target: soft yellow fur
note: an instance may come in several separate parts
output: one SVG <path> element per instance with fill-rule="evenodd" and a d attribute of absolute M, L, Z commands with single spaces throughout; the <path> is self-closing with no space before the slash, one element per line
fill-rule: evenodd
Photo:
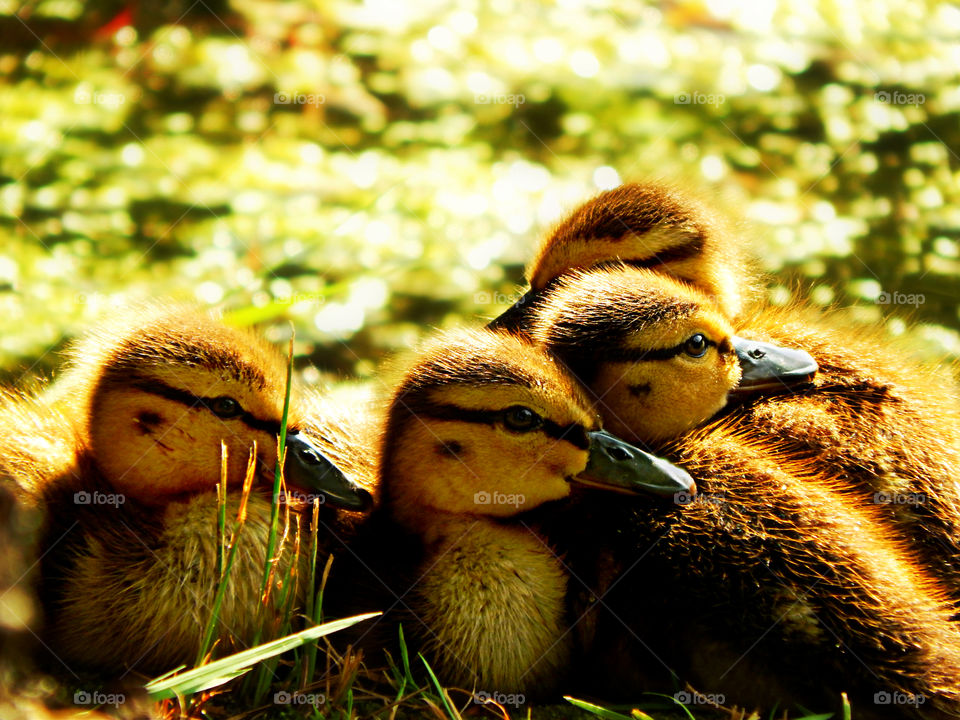
<path fill-rule="evenodd" d="M 477 332 L 452 334 L 430 345 L 400 383 L 384 436 L 386 465 L 380 470 L 388 511 L 395 522 L 419 537 L 426 557 L 413 572 L 415 587 L 410 607 L 426 629 L 413 624 L 429 660 L 445 682 L 494 693 L 543 693 L 558 683 L 569 657 L 573 637 L 565 632 L 567 574 L 552 548 L 516 515 L 570 495 L 570 479 L 585 469 L 589 451 L 539 432 L 517 433 L 501 425 L 432 417 L 428 413 L 407 414 L 400 403 L 452 406 L 466 410 L 500 410 L 520 404 L 563 426 L 575 422 L 590 430 L 599 427 L 595 415 L 568 375 L 549 356 L 514 338 Z M 490 381 L 485 369 L 501 361 L 512 364 L 530 386 Z M 447 369 L 441 377 L 423 369 L 431 362 Z"/>
<path fill-rule="evenodd" d="M 567 361 L 589 386 L 608 430 L 632 442 L 652 442 L 672 438 L 712 417 L 727 404 L 730 392 L 739 386 L 742 371 L 731 342 L 734 334 L 732 325 L 715 306 L 711 298 L 692 286 L 654 272 L 624 266 L 573 272 L 559 279 L 556 285 L 532 313 L 526 333 Z M 698 358 L 682 352 L 669 359 L 650 359 L 644 354 L 674 347 L 700 333 L 713 344 Z M 675 316 L 658 312 L 663 308 L 688 306 L 694 310 Z M 610 359 L 609 350 L 633 354 L 631 359 Z"/>
<path fill-rule="evenodd" d="M 22 499 L 43 509 L 47 517 L 39 550 L 41 573 L 40 593 L 47 613 L 47 643 L 76 672 L 86 669 L 121 675 L 132 668 L 144 673 L 160 673 L 195 660 L 204 628 L 212 610 L 218 548 L 216 488 L 220 479 L 222 443 L 228 448 L 228 533 L 232 531 L 247 463 L 255 446 L 257 461 L 238 552 L 220 616 L 221 654 L 248 646 L 260 621 L 260 592 L 266 553 L 277 439 L 273 433 L 235 418 L 222 418 L 206 407 L 164 396 L 170 388 L 206 398 L 233 397 L 256 423 L 280 423 L 286 379 L 284 356 L 252 332 L 230 328 L 206 313 L 180 307 L 165 311 L 152 306 L 136 316 L 120 318 L 91 333 L 74 347 L 72 364 L 55 385 L 33 398 L 12 396 L 0 412 L 0 469 L 15 482 Z M 315 414 L 327 409 L 319 398 L 294 392 L 291 401 L 289 431 L 300 431 L 335 458 L 354 458 L 349 471 L 370 485 L 373 462 L 359 454 L 344 431 Z M 279 583 L 291 567 L 298 515 L 291 511 L 289 531 L 280 543 L 270 602 L 263 616 L 268 627 L 278 613 Z M 345 528 L 353 521 L 330 508 L 321 508 L 324 525 Z M 291 601 L 295 607 L 303 600 L 305 569 L 301 560 Z M 320 552 L 325 552 L 328 538 L 320 537 Z"/>

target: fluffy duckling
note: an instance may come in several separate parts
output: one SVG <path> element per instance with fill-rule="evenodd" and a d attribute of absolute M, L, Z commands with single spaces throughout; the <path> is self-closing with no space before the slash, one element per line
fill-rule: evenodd
<path fill-rule="evenodd" d="M 525 273 L 531 288 L 515 305 L 493 322 L 495 327 L 515 329 L 523 324 L 526 308 L 559 277 L 573 270 L 583 270 L 617 263 L 637 268 L 653 268 L 696 287 L 715 302 L 723 314 L 732 319 L 738 316 L 750 294 L 745 262 L 738 248 L 727 242 L 728 232 L 724 218 L 703 204 L 667 185 L 651 184 L 626 184 L 600 194 L 577 208 L 542 241 Z"/>
<path fill-rule="evenodd" d="M 448 335 L 428 345 L 395 388 L 385 422 L 380 473 L 381 506 L 370 522 L 370 542 L 357 544 L 358 554 L 373 567 L 373 574 L 408 612 L 401 616 L 407 637 L 413 637 L 444 682 L 491 692 L 541 694 L 555 687 L 567 670 L 572 642 L 566 614 L 567 573 L 562 560 L 526 519 L 530 511 L 570 496 L 574 483 L 624 492 L 666 494 L 694 491 L 687 473 L 600 430 L 599 419 L 579 386 L 551 356 L 516 338 L 485 331 Z"/>
<path fill-rule="evenodd" d="M 736 426 L 720 423 L 693 431 L 665 454 L 678 458 L 697 480 L 699 495 L 668 510 L 645 508 L 642 497 L 629 506 L 596 496 L 551 513 L 544 521 L 544 534 L 565 553 L 572 575 L 584 584 L 573 595 L 573 617 L 578 617 L 580 691 L 610 698 L 669 688 L 675 676 L 729 707 L 837 709 L 841 692 L 847 692 L 858 717 L 934 717 L 960 716 L 960 636 L 944 591 L 907 545 L 885 531 L 881 507 L 848 502 L 831 477 L 813 474 L 803 465 L 763 443 L 751 446 Z"/>
<path fill-rule="evenodd" d="M 650 269 L 634 276 L 639 286 L 658 288 L 648 277 L 651 272 L 685 280 L 704 290 L 729 321 L 740 312 L 739 335 L 799 347 L 812 354 L 820 370 L 813 383 L 791 393 L 761 393 L 735 408 L 728 419 L 747 437 L 782 445 L 790 457 L 804 461 L 811 472 L 828 474 L 842 481 L 841 488 L 861 502 L 885 504 L 888 516 L 920 551 L 922 556 L 954 590 L 954 597 L 960 602 L 960 487 L 954 473 L 960 465 L 960 402 L 954 380 L 906 358 L 910 352 L 889 342 L 880 333 L 828 325 L 822 319 L 798 308 L 743 310 L 745 275 L 737 241 L 697 203 L 656 185 L 627 185 L 601 194 L 572 213 L 541 246 L 529 270 L 533 295 L 504 314 L 502 326 L 519 328 L 539 317 L 537 334 L 549 344 L 562 344 L 571 352 L 592 353 L 596 340 L 583 340 L 590 330 L 567 325 L 549 329 L 559 305 L 579 309 L 594 302 L 607 308 L 617 301 L 603 295 L 623 294 L 622 304 L 640 303 L 613 280 L 605 291 L 602 278 L 594 282 L 590 298 L 570 298 L 575 281 L 563 279 L 565 272 L 581 273 L 583 268 L 603 269 L 619 262 Z M 625 417 L 620 405 L 636 401 L 620 388 L 603 396 L 603 404 L 610 409 L 607 425 Z M 618 234 L 615 217 L 625 217 Z M 544 303 L 555 306 L 546 314 L 541 311 Z M 626 419 L 643 432 L 641 421 Z"/>
<path fill-rule="evenodd" d="M 0 411 L 4 426 L 1 469 L 45 510 L 46 526 L 42 544 L 41 594 L 48 613 L 47 641 L 66 667 L 120 674 L 134 668 L 143 673 L 160 673 L 196 659 L 204 628 L 211 615 L 218 578 L 217 486 L 226 468 L 228 518 L 237 517 L 249 458 L 256 464 L 238 551 L 220 613 L 221 652 L 246 647 L 256 632 L 271 513 L 273 475 L 285 394 L 286 364 L 282 355 L 254 334 L 229 327 L 201 312 L 149 310 L 94 332 L 74 348 L 72 368 L 42 397 L 12 402 Z M 303 415 L 296 394 L 291 399 L 285 455 L 287 501 L 319 499 L 327 524 L 336 525 L 339 508 L 360 512 L 370 506 L 370 494 L 331 463 Z M 297 563 L 295 532 L 278 543 L 275 577 L 279 583 Z"/>
<path fill-rule="evenodd" d="M 809 353 L 738 337 L 729 322 L 706 295 L 689 285 L 650 270 L 621 266 L 598 270 L 574 271 L 556 278 L 550 291 L 531 309 L 526 334 L 558 355 L 581 381 L 591 389 L 608 429 L 631 442 L 656 443 L 671 438 L 707 420 L 726 406 L 731 395 L 743 396 L 807 383 L 815 374 L 818 367 Z"/>

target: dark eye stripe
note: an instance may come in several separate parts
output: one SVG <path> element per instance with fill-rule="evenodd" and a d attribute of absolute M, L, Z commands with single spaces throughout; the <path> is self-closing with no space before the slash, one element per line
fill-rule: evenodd
<path fill-rule="evenodd" d="M 438 419 L 451 420 L 492 425 L 503 421 L 505 410 L 482 410 L 462 408 L 454 405 L 425 403 L 414 408 L 406 408 L 413 414 Z M 588 449 L 590 444 L 586 429 L 582 425 L 575 423 L 567 425 L 561 425 L 544 417 L 542 426 L 530 432 L 542 432 L 555 439 L 571 443 L 576 447 L 584 450 Z"/>
<path fill-rule="evenodd" d="M 687 340 L 674 347 L 669 348 L 645 350 L 641 349 L 632 349 L 614 350 L 605 352 L 601 359 L 610 362 L 635 362 L 649 360 L 669 360 L 683 353 Z M 709 347 L 719 347 L 716 342 L 705 338 L 705 344 Z"/>
<path fill-rule="evenodd" d="M 673 262 L 683 261 L 702 254 L 704 243 L 703 237 L 695 237 L 683 243 L 672 247 L 664 248 L 648 257 L 640 259 L 613 259 L 601 262 L 593 266 L 597 268 L 608 267 L 615 267 L 620 264 L 643 269 L 647 269 Z M 647 228 L 645 232 L 653 228 Z"/>
<path fill-rule="evenodd" d="M 216 398 L 197 396 L 187 391 L 167 385 L 158 381 L 144 378 L 134 381 L 133 385 L 144 392 L 169 399 L 191 408 L 201 406 L 209 410 L 211 404 Z M 280 434 L 280 422 L 258 418 L 249 412 L 246 411 L 232 419 L 238 419 L 245 423 L 248 427 L 275 435 Z M 292 434 L 289 428 L 287 434 Z"/>

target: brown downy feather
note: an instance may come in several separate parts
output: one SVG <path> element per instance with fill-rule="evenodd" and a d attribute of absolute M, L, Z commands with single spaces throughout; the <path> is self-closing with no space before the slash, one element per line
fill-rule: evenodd
<path fill-rule="evenodd" d="M 628 669 L 645 678 L 658 661 L 644 663 L 625 649 L 624 623 L 683 676 L 696 678 L 703 689 L 726 689 L 728 702 L 767 704 L 783 697 L 814 699 L 820 689 L 853 691 L 869 712 L 907 715 L 917 706 L 884 708 L 872 705 L 872 692 L 903 692 L 926 697 L 922 712 L 958 714 L 955 625 L 947 621 L 959 597 L 957 582 L 958 532 L 956 390 L 949 383 L 933 382 L 920 366 L 890 356 L 890 346 L 858 341 L 843 330 L 825 328 L 792 309 L 739 321 L 738 333 L 805 349 L 821 363 L 816 385 L 794 394 L 753 398 L 750 403 L 728 411 L 723 422 L 681 442 L 675 457 L 689 458 L 704 497 L 678 513 L 687 520 L 667 527 L 635 510 L 613 507 L 587 511 L 586 532 L 609 540 L 607 553 L 583 552 L 571 565 L 596 594 L 610 587 L 621 600 L 599 621 L 587 658 L 602 674 Z M 694 223 L 704 216 L 680 197 L 665 215 L 649 205 L 657 196 L 626 185 L 604 209 L 604 196 L 587 204 L 560 227 L 575 226 L 580 243 L 546 241 L 532 267 L 531 280 L 546 267 L 554 278 L 569 269 L 607 265 L 633 254 L 642 266 L 676 277 L 674 255 L 663 265 L 642 241 L 645 234 L 629 229 L 611 244 L 611 216 L 666 218 L 660 238 L 686 256 L 693 284 L 717 289 L 716 274 L 736 278 L 740 271 L 733 242 L 721 232 L 704 232 L 699 250 L 678 214 Z M 664 603 L 645 610 L 643 582 L 677 578 Z M 722 290 L 716 304 L 731 318 L 744 296 L 738 291 L 725 298 Z M 687 633 L 662 620 L 676 607 L 680 617 L 697 617 Z M 876 492 L 925 499 L 917 504 L 875 502 Z M 526 308 L 540 310 L 552 291 L 527 301 Z M 787 602 L 787 611 L 777 611 L 787 599 L 809 595 L 816 604 Z M 716 654 L 734 654 L 729 662 L 708 662 Z M 737 681 L 731 665 L 748 669 Z M 551 538 L 559 543 L 566 530 L 561 526 Z M 888 572 L 877 571 L 877 562 L 888 564 Z M 617 242 L 635 247 L 612 249 Z"/>
<path fill-rule="evenodd" d="M 586 269 L 617 261 L 635 267 L 660 269 L 668 275 L 690 283 L 714 299 L 728 317 L 736 317 L 742 309 L 748 288 L 744 286 L 744 263 L 740 249 L 726 242 L 727 224 L 724 218 L 676 189 L 657 183 L 626 184 L 600 194 L 576 209 L 543 240 L 527 270 L 527 279 L 534 291 L 541 291 L 553 280 L 573 269 Z"/>
<path fill-rule="evenodd" d="M 796 392 L 762 398 L 732 410 L 728 421 L 754 437 L 776 440 L 786 454 L 814 472 L 829 474 L 854 503 L 878 506 L 883 521 L 894 524 L 896 534 L 909 540 L 922 560 L 947 584 L 956 606 L 960 608 L 960 400 L 955 382 L 946 372 L 910 359 L 910 350 L 883 337 L 882 332 L 827 322 L 810 312 L 793 307 L 760 311 L 747 320 L 742 334 L 801 347 L 815 356 L 820 368 L 812 386 Z"/>
<path fill-rule="evenodd" d="M 919 549 L 922 561 L 936 570 L 960 606 L 960 485 L 955 477 L 960 464 L 960 395 L 955 382 L 910 359 L 910 352 L 876 332 L 831 321 L 810 310 L 794 306 L 783 308 L 748 308 L 736 322 L 739 335 L 805 349 L 821 367 L 813 385 L 787 393 L 758 396 L 730 413 L 730 422 L 739 422 L 751 437 L 789 441 L 788 456 L 810 465 L 811 471 L 837 478 L 855 502 L 885 504 L 886 518 Z M 630 256 L 651 272 L 678 277 L 673 258 L 684 256 L 684 267 L 693 285 L 720 291 L 712 300 L 732 320 L 740 306 L 751 300 L 740 288 L 750 287 L 736 240 L 698 203 L 675 191 L 650 186 L 626 185 L 586 202 L 544 242 L 529 272 L 530 278 L 553 276 L 553 288 L 529 305 L 530 315 L 544 315 L 543 305 L 564 300 L 564 265 L 576 277 L 581 268 L 608 264 Z M 606 304 L 637 302 L 631 295 L 659 290 L 660 284 L 638 273 L 635 281 L 643 287 L 632 291 L 613 281 L 606 292 L 622 296 L 618 301 L 605 298 Z M 609 241 L 619 213 L 631 229 L 644 217 L 651 225 L 644 234 L 625 227 L 615 255 Z M 599 286 L 579 304 L 598 303 Z M 724 292 L 713 278 L 721 276 L 732 280 Z M 574 341 L 590 329 L 563 331 Z M 604 415 L 625 415 L 615 404 Z M 596 342 L 583 343 L 587 358 Z M 555 344 L 564 342 L 555 338 L 538 338 Z M 652 233 L 660 247 L 646 240 Z"/>
<path fill-rule="evenodd" d="M 600 497 L 581 500 L 546 524 L 547 535 L 565 552 L 577 585 L 570 588 L 582 651 L 580 673 L 585 690 L 609 697 L 667 688 L 671 670 L 702 693 L 721 693 L 726 703 L 765 708 L 797 704 L 813 710 L 835 709 L 841 692 L 847 692 L 859 717 L 909 716 L 918 706 L 875 706 L 874 694 L 883 692 L 920 699 L 920 710 L 932 718 L 960 715 L 960 628 L 950 619 L 951 605 L 939 582 L 917 562 L 913 549 L 886 531 L 880 506 L 851 504 L 834 478 L 814 474 L 773 444 L 743 437 L 742 430 L 722 422 L 682 437 L 670 453 L 696 478 L 700 495 L 670 512 L 612 502 Z"/>

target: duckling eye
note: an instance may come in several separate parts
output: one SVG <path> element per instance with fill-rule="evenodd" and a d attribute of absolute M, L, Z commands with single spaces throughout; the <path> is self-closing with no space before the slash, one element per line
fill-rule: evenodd
<path fill-rule="evenodd" d="M 239 402 L 228 396 L 221 396 L 209 401 L 209 409 L 220 418 L 231 418 L 239 416 L 243 413 L 243 409 Z"/>
<path fill-rule="evenodd" d="M 503 414 L 503 421 L 505 426 L 510 430 L 516 432 L 528 432 L 539 428 L 543 423 L 543 419 L 539 415 L 529 408 L 522 406 L 513 406 L 505 410 Z"/>
<path fill-rule="evenodd" d="M 684 344 L 683 348 L 685 353 L 692 357 L 698 358 L 703 357 L 706 353 L 710 343 L 703 334 L 697 333 L 689 338 Z"/>

